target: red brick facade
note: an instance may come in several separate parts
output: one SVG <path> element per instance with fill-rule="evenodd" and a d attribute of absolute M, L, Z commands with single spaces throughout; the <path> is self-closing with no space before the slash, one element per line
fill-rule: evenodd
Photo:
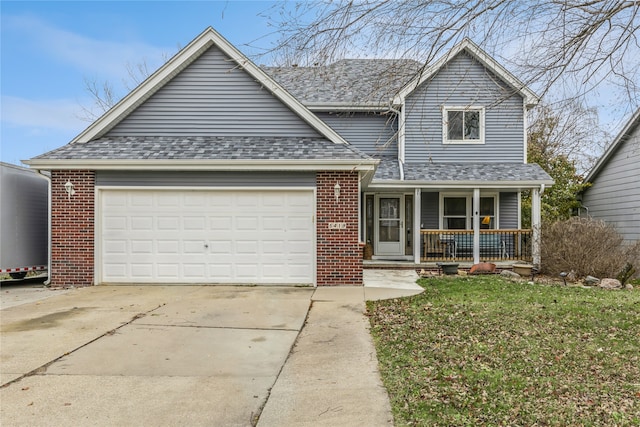
<path fill-rule="evenodd" d="M 95 175 L 93 171 L 54 171 L 52 173 L 51 193 L 52 205 L 51 227 L 52 237 L 51 259 L 52 264 L 50 274 L 51 286 L 88 286 L 93 284 L 94 276 L 94 257 Z M 69 196 L 65 189 L 65 184 L 69 180 L 74 186 L 75 195 Z"/>
<path fill-rule="evenodd" d="M 359 245 L 358 224 L 359 176 L 357 172 L 318 172 L 316 176 L 317 190 L 317 286 L 362 285 L 362 249 Z M 340 187 L 340 195 L 337 202 L 334 189 L 337 182 Z M 346 223 L 346 229 L 337 228 L 331 229 L 330 223 L 341 225 Z"/>
<path fill-rule="evenodd" d="M 88 286 L 94 283 L 95 213 L 95 173 L 91 171 L 52 171 L 52 265 L 50 273 L 52 286 Z M 359 177 L 357 172 L 318 172 L 316 176 L 317 188 L 317 286 L 351 285 L 362 286 L 362 250 L 359 245 L 358 224 Z M 68 180 L 73 184 L 75 193 L 70 198 L 65 189 L 65 184 Z M 335 196 L 335 186 L 337 182 L 340 187 L 340 195 L 337 202 Z M 344 223 L 347 228 L 341 228 Z"/>

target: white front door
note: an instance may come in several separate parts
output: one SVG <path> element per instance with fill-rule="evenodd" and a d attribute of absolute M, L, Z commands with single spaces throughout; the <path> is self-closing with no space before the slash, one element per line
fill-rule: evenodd
<path fill-rule="evenodd" d="M 379 256 L 404 256 L 404 251 L 405 234 L 404 229 L 404 219 L 405 215 L 404 210 L 404 195 L 387 195 L 381 194 L 376 197 L 376 212 L 375 216 L 376 220 L 376 241 L 375 254 Z"/>

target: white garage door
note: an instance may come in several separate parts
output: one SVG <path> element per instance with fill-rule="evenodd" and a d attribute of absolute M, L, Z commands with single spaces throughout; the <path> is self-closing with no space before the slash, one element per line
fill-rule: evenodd
<path fill-rule="evenodd" d="M 99 275 L 102 283 L 228 283 L 313 284 L 315 275 L 315 237 L 314 221 L 315 207 L 313 191 L 305 190 L 278 191 L 214 190 L 105 190 L 100 191 L 100 226 L 99 241 L 101 269 Z"/>

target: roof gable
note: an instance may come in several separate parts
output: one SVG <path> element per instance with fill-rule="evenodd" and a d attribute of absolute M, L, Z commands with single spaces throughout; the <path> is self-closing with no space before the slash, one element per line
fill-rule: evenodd
<path fill-rule="evenodd" d="M 526 106 L 529 107 L 536 105 L 539 100 L 538 96 L 494 59 L 478 46 L 466 37 L 462 42 L 455 46 L 446 54 L 441 57 L 434 63 L 421 71 L 398 92 L 393 101 L 395 105 L 401 105 L 406 97 L 432 77 L 440 70 L 459 54 L 464 51 L 498 77 L 506 83 L 523 97 Z"/>
<path fill-rule="evenodd" d="M 87 142 L 104 136 L 117 125 L 171 81 L 186 68 L 214 46 L 218 48 L 234 66 L 244 71 L 252 78 L 320 134 L 334 143 L 346 144 L 343 138 L 306 108 L 301 103 L 213 29 L 209 27 L 188 45 L 179 52 L 165 64 L 73 140 L 70 144 Z"/>
<path fill-rule="evenodd" d="M 613 156 L 635 132 L 640 133 L 640 107 L 632 116 L 624 127 L 609 146 L 607 148 L 596 164 L 591 170 L 585 179 L 585 182 L 592 182 L 606 165 Z"/>
<path fill-rule="evenodd" d="M 254 78 L 232 61 L 217 46 L 212 45 L 196 59 L 125 117 L 104 135 L 108 137 L 125 136 L 234 136 L 321 137 L 317 131 Z"/>

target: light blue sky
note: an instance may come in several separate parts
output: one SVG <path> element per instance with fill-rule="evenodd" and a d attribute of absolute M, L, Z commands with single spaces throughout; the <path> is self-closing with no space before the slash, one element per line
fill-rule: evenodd
<path fill-rule="evenodd" d="M 0 3 L 1 25 L 1 132 L 0 160 L 16 164 L 67 143 L 89 125 L 88 121 L 81 120 L 83 106 L 90 107 L 93 101 L 85 88 L 85 78 L 98 82 L 111 81 L 124 96 L 122 80 L 127 78 L 127 63 L 134 65 L 146 60 L 151 72 L 210 25 L 247 55 L 259 54 L 259 50 L 246 45 L 268 48 L 275 38 L 266 18 L 260 16 L 261 12 L 269 12 L 273 4 L 265 1 L 26 1 L 2 1 Z"/>
<path fill-rule="evenodd" d="M 90 108 L 94 103 L 86 89 L 85 79 L 101 83 L 107 81 L 112 82 L 121 97 L 127 93 L 122 82 L 127 79 L 127 66 L 147 62 L 150 72 L 158 68 L 165 60 L 187 44 L 210 25 L 252 59 L 264 49 L 271 47 L 277 37 L 266 16 L 276 15 L 282 3 L 263 1 L 151 1 L 12 1 L 0 0 L 1 34 L 1 104 L 0 160 L 15 164 L 66 144 L 91 123 L 81 119 L 83 107 Z M 592 96 L 593 105 L 599 107 L 601 122 L 612 132 L 628 117 L 608 107 L 615 103 L 614 92 L 606 90 Z M 260 58 L 257 63 L 268 63 L 268 58 Z"/>

